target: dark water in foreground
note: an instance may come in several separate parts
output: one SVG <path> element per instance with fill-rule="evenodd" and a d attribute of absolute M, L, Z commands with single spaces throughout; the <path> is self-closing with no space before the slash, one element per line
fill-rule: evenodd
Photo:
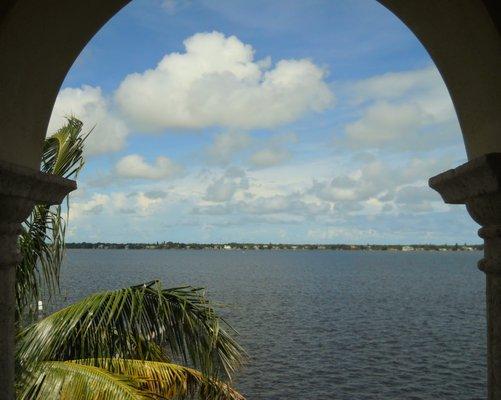
<path fill-rule="evenodd" d="M 273 399 L 340 399 L 347 400 L 370 399 L 441 399 L 468 400 L 485 398 L 484 276 L 474 265 L 481 256 L 479 252 L 461 253 L 416 252 L 402 253 L 377 252 L 293 251 L 242 251 L 69 250 L 63 276 L 63 290 L 67 289 L 71 301 L 93 292 L 140 283 L 159 278 L 168 286 L 187 284 L 207 287 L 210 298 L 226 305 L 224 313 L 240 334 L 239 339 L 251 355 L 250 364 L 239 374 L 236 385 L 250 400 Z"/>

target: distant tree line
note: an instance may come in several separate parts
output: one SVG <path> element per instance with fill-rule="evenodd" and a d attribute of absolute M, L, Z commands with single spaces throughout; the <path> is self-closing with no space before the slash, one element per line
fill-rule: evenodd
<path fill-rule="evenodd" d="M 169 241 L 165 242 L 147 243 L 121 243 L 93 242 L 67 243 L 66 247 L 70 249 L 122 249 L 127 250 L 148 249 L 213 250 L 341 250 L 350 251 L 354 250 L 379 251 L 466 251 L 483 250 L 483 244 L 443 244 L 439 245 L 433 244 L 409 244 L 411 245 L 389 244 L 382 245 L 376 244 L 298 244 L 276 243 L 239 243 L 233 242 L 220 244 L 218 243 L 185 243 Z"/>

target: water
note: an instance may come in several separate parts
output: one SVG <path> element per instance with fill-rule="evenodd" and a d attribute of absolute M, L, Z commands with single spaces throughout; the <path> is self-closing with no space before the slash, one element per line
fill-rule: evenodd
<path fill-rule="evenodd" d="M 236 386 L 249 400 L 300 399 L 339 399 L 343 400 L 374 399 L 441 399 L 468 400 L 485 398 L 485 366 L 484 276 L 475 266 L 481 256 L 480 252 L 399 252 L 273 251 L 69 250 L 62 278 L 63 290 L 68 290 L 69 302 L 96 291 L 117 288 L 157 279 L 162 280 L 167 287 L 188 284 L 207 287 L 210 298 L 225 304 L 224 314 L 240 333 L 239 340 L 251 355 L 250 363 L 237 377 Z"/>

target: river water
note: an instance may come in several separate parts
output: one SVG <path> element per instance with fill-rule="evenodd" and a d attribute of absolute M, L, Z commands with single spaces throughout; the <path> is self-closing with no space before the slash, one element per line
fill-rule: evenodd
<path fill-rule="evenodd" d="M 63 293 L 67 292 L 69 301 L 73 301 L 93 292 L 133 285 L 156 279 L 161 279 L 165 286 L 193 285 L 206 287 L 210 298 L 224 305 L 222 313 L 239 332 L 239 340 L 251 356 L 249 364 L 237 376 L 235 386 L 251 400 L 368 399 L 434 399 L 468 400 L 485 398 L 485 366 L 484 276 L 475 266 L 481 252 L 375 252 L 353 251 L 280 251 L 144 250 L 68 250 L 62 277 Z"/>

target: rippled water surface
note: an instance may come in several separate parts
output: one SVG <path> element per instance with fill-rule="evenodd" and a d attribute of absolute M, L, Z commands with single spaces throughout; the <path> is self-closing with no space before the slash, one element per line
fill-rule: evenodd
<path fill-rule="evenodd" d="M 240 333 L 239 339 L 251 355 L 251 362 L 238 376 L 236 386 L 250 399 L 347 399 L 441 399 L 468 400 L 485 398 L 484 276 L 475 267 L 481 253 L 423 252 L 262 251 L 69 250 L 63 274 L 63 290 L 67 290 L 70 302 L 93 292 L 160 279 L 168 286 L 187 284 L 207 287 L 210 298 L 225 304 L 223 313 Z"/>

